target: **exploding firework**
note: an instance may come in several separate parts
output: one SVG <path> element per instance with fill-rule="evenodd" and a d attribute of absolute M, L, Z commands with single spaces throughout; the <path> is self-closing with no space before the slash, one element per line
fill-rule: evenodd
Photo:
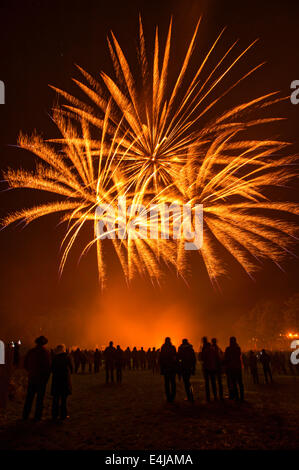
<path fill-rule="evenodd" d="M 113 139 L 107 143 L 104 124 L 102 132 L 102 138 L 95 156 L 91 150 L 92 142 L 87 122 L 81 120 L 81 133 L 57 110 L 53 118 L 62 135 L 61 139 L 55 139 L 51 144 L 43 141 L 37 134 L 30 137 L 19 135 L 19 146 L 35 154 L 41 160 L 33 172 L 21 170 L 6 170 L 5 177 L 11 188 L 27 188 L 54 193 L 61 198 L 57 201 L 18 211 L 7 216 L 4 220 L 4 226 L 19 221 L 24 221 L 28 224 L 42 216 L 55 213 L 62 213 L 61 221 L 67 223 L 67 231 L 62 243 L 63 253 L 60 265 L 61 273 L 69 253 L 82 227 L 87 223 L 92 223 L 94 227 L 94 236 L 84 249 L 82 255 L 95 243 L 97 247 L 98 270 L 101 284 L 104 285 L 106 271 L 102 246 L 104 239 L 111 239 L 127 279 L 131 279 L 136 272 L 149 274 L 153 278 L 157 279 L 161 273 L 159 262 L 161 254 L 157 255 L 157 240 L 136 238 L 135 226 L 138 220 L 135 214 L 139 212 L 140 202 L 140 195 L 130 190 L 126 179 L 120 170 L 121 159 L 118 150 L 123 139 L 119 139 L 117 130 Z M 118 221 L 113 233 L 98 234 L 97 225 L 101 219 L 109 227 L 109 214 L 103 213 L 101 217 L 96 216 L 96 208 L 100 206 L 114 207 L 121 198 L 126 198 L 129 209 Z M 162 251 L 164 260 L 173 264 L 175 260 L 173 248 L 165 246 Z M 139 224 L 143 225 L 147 211 L 145 207 L 145 214 L 139 214 Z M 105 118 L 108 122 L 109 106 L 106 111 Z M 121 236 L 117 236 L 120 231 L 124 232 Z M 59 144 L 58 148 L 52 147 Z"/>
<path fill-rule="evenodd" d="M 270 155 L 287 145 L 277 141 L 249 142 L 240 141 L 233 143 L 229 140 L 233 137 L 231 132 L 227 132 L 217 138 L 200 161 L 191 157 L 184 166 L 175 182 L 163 198 L 192 206 L 202 203 L 204 223 L 203 227 L 204 241 L 200 252 L 211 280 L 214 283 L 220 275 L 227 272 L 217 247 L 218 243 L 232 255 L 250 276 L 266 258 L 278 265 L 286 253 L 290 253 L 289 247 L 296 238 L 297 226 L 291 223 L 277 218 L 278 213 L 298 214 L 298 206 L 294 204 L 269 201 L 263 193 L 263 189 L 284 184 L 296 176 L 296 172 L 289 167 L 294 158 L 288 157 L 272 159 Z M 178 240 L 177 264 L 183 272 L 186 264 L 186 253 L 182 240 Z M 237 155 L 232 156 L 232 150 L 237 150 Z"/>
<path fill-rule="evenodd" d="M 127 279 L 131 279 L 135 273 L 146 273 L 152 278 L 159 278 L 163 264 L 174 266 L 178 273 L 183 276 L 187 265 L 184 237 L 174 240 L 163 239 L 163 213 L 152 221 L 158 228 L 159 238 L 140 237 L 136 231 L 136 216 L 138 225 L 147 232 L 149 207 L 151 203 L 162 205 L 176 202 L 192 206 L 202 203 L 204 212 L 204 242 L 199 251 L 212 282 L 226 270 L 217 251 L 217 244 L 223 245 L 250 276 L 261 259 L 270 259 L 278 264 L 289 248 L 296 231 L 292 223 L 277 218 L 279 213 L 299 214 L 297 206 L 291 203 L 270 201 L 265 195 L 265 189 L 282 185 L 295 176 L 293 169 L 294 157 L 279 156 L 288 144 L 274 139 L 256 140 L 246 137 L 247 130 L 276 120 L 272 117 L 256 118 L 258 111 L 266 109 L 279 100 L 274 92 L 240 104 L 207 122 L 207 118 L 224 95 L 255 71 L 259 66 L 253 68 L 214 98 L 215 91 L 254 43 L 240 53 L 235 54 L 236 43 L 232 44 L 213 67 L 209 68 L 209 60 L 222 36 L 221 32 L 191 78 L 189 70 L 196 43 L 199 23 L 196 27 L 174 83 L 169 79 L 172 33 L 172 21 L 169 27 L 165 47 L 161 47 L 157 28 L 152 58 L 147 52 L 142 23 L 140 19 L 138 56 L 140 65 L 140 82 L 133 74 L 123 51 L 113 33 L 108 43 L 116 75 L 115 80 L 102 71 L 100 83 L 80 67 L 87 84 L 75 80 L 93 104 L 86 104 L 70 94 L 55 88 L 69 103 L 54 111 L 54 119 L 61 133 L 61 138 L 46 142 L 36 135 L 30 137 L 20 136 L 19 146 L 31 151 L 41 160 L 34 172 L 7 170 L 5 176 L 10 187 L 30 188 L 58 194 L 59 201 L 22 210 L 6 217 L 4 225 L 23 220 L 28 223 L 44 215 L 56 212 L 62 212 L 62 220 L 69 225 L 63 242 L 64 250 L 61 263 L 62 270 L 70 250 L 85 223 L 93 223 L 94 235 L 83 252 L 96 243 L 100 280 L 104 282 L 106 272 L 103 251 L 105 238 L 111 239 Z M 95 209 L 102 205 L 116 206 L 121 197 L 127 197 L 130 213 L 109 224 L 109 214 L 103 213 L 100 217 L 108 228 L 104 234 L 97 233 L 99 218 Z"/>

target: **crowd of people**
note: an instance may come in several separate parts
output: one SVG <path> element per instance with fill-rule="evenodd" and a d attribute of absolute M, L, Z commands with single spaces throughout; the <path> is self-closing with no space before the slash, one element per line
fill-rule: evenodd
<path fill-rule="evenodd" d="M 226 376 L 226 381 L 229 399 L 240 402 L 244 401 L 243 373 L 251 376 L 254 384 L 259 384 L 259 364 L 262 368 L 265 384 L 273 381 L 273 371 L 280 373 L 288 373 L 288 368 L 294 373 L 298 373 L 298 367 L 295 372 L 287 361 L 284 352 L 269 353 L 264 350 L 258 352 L 250 351 L 246 353 L 242 353 L 235 337 L 231 337 L 228 345 L 223 352 L 214 337 L 209 342 L 207 337 L 203 337 L 200 350 L 197 354 L 187 339 L 183 339 L 177 350 L 168 336 L 159 350 L 154 347 L 147 350 L 127 347 L 124 351 L 118 344 L 116 348 L 111 340 L 106 349 L 85 350 L 78 348 L 70 351 L 63 345 L 58 345 L 55 349 L 49 350 L 45 347 L 48 341 L 43 335 L 35 340 L 36 346 L 28 351 L 24 359 L 24 366 L 28 373 L 28 387 L 23 412 L 24 421 L 29 418 L 35 396 L 36 400 L 34 419 L 38 421 L 42 418 L 43 404 L 47 384 L 52 373 L 51 391 L 52 397 L 52 416 L 53 420 L 68 418 L 67 405 L 67 398 L 72 392 L 71 373 L 99 373 L 100 369 L 105 369 L 106 383 L 122 383 L 123 370 L 150 370 L 154 374 L 161 373 L 164 377 L 164 383 L 166 399 L 171 404 L 176 398 L 176 379 L 183 380 L 187 401 L 194 403 L 194 395 L 190 377 L 195 374 L 197 362 L 201 363 L 202 375 L 204 380 L 206 401 L 210 403 L 212 394 L 214 401 L 224 400 L 224 387 L 223 380 Z M 15 366 L 19 359 L 19 351 L 16 350 Z"/>
<path fill-rule="evenodd" d="M 122 381 L 122 371 L 126 369 L 131 370 L 141 370 L 150 369 L 154 373 L 158 372 L 158 359 L 160 350 L 158 350 L 154 347 L 145 351 L 143 347 L 139 350 L 135 347 L 131 350 L 128 346 L 124 351 L 118 344 L 116 349 L 111 341 L 108 347 L 102 351 L 97 348 L 94 350 L 85 350 L 78 348 L 70 352 L 74 365 L 74 373 L 85 373 L 87 369 L 90 372 L 98 373 L 103 364 L 106 366 L 106 382 L 114 382 L 114 372 L 116 372 L 117 383 Z"/>
<path fill-rule="evenodd" d="M 223 391 L 222 376 L 223 372 L 226 372 L 228 390 L 230 399 L 240 401 L 244 401 L 244 389 L 242 377 L 242 367 L 241 350 L 238 345 L 235 337 L 230 337 L 230 343 L 223 354 L 214 337 L 209 343 L 207 337 L 203 337 L 201 350 L 198 355 L 198 359 L 202 364 L 202 369 L 205 385 L 206 401 L 210 403 L 211 397 L 211 389 L 215 401 L 224 399 Z M 193 392 L 190 380 L 191 375 L 195 375 L 196 363 L 196 355 L 192 345 L 184 338 L 177 351 L 170 338 L 166 338 L 161 350 L 159 357 L 159 363 L 162 375 L 164 375 L 165 385 L 165 391 L 168 402 L 173 402 L 176 394 L 176 375 L 182 378 L 184 383 L 187 399 L 189 402 L 194 402 Z"/>
<path fill-rule="evenodd" d="M 248 352 L 242 354 L 242 360 L 244 368 L 244 372 L 251 375 L 254 384 L 259 384 L 260 380 L 259 373 L 259 364 L 261 364 L 265 383 L 273 382 L 273 374 L 282 375 L 299 375 L 299 368 L 290 361 L 290 355 L 289 351 L 270 351 L 266 352 L 264 348 L 259 353 L 251 350 Z"/>

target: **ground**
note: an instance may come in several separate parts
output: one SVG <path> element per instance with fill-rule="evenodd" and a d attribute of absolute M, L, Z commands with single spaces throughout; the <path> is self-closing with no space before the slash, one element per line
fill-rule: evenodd
<path fill-rule="evenodd" d="M 195 403 L 191 404 L 184 400 L 185 396 L 182 383 L 178 383 L 178 390 L 175 403 L 167 405 L 164 395 L 162 377 L 147 371 L 125 371 L 123 384 L 105 385 L 104 380 L 104 371 L 98 374 L 83 374 L 73 375 L 73 394 L 69 400 L 69 410 L 70 418 L 64 422 L 54 423 L 50 420 L 51 398 L 48 393 L 45 400 L 44 420 L 39 423 L 21 421 L 23 401 L 23 393 L 17 393 L 14 399 L 10 400 L 5 411 L 0 410 L 0 449 L 12 450 L 16 449 L 83 450 L 101 449 L 108 450 L 145 450 L 157 449 L 161 450 L 222 449 L 295 449 L 299 447 L 298 419 L 299 415 L 299 376 L 276 376 L 273 384 L 251 385 L 249 377 L 245 376 L 245 404 L 239 404 L 231 401 L 204 403 L 204 385 L 200 372 L 193 378 Z"/>

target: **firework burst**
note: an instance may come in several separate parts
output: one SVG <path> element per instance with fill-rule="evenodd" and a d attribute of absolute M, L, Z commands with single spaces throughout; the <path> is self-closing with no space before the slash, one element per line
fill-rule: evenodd
<path fill-rule="evenodd" d="M 61 134 L 60 138 L 46 142 L 36 135 L 29 137 L 20 135 L 19 146 L 36 154 L 39 162 L 34 172 L 7 170 L 4 176 L 11 188 L 28 188 L 54 193 L 60 197 L 58 201 L 15 212 L 4 219 L 4 226 L 23 219 L 28 223 L 44 215 L 57 212 L 62 213 L 62 221 L 67 223 L 66 235 L 62 243 L 64 248 L 60 269 L 64 267 L 67 257 L 82 227 L 87 223 L 93 224 L 93 236 L 83 253 L 96 243 L 100 280 L 104 283 L 106 273 L 103 250 L 104 239 L 109 235 L 127 279 L 131 279 L 135 273 L 147 274 L 153 279 L 159 278 L 163 264 L 174 266 L 183 277 L 187 264 L 183 238 L 176 240 L 164 240 L 161 218 L 155 220 L 160 235 L 159 239 L 136 236 L 134 225 L 138 213 L 138 225 L 148 231 L 148 216 L 150 204 L 180 203 L 189 205 L 202 204 L 204 212 L 204 243 L 199 251 L 212 281 L 226 272 L 217 250 L 217 243 L 227 249 L 250 276 L 262 259 L 270 259 L 278 264 L 295 236 L 296 229 L 291 223 L 277 218 L 279 213 L 299 214 L 296 204 L 274 202 L 267 199 L 264 190 L 273 186 L 281 186 L 295 176 L 293 168 L 294 157 L 278 156 L 288 144 L 274 139 L 256 140 L 246 138 L 247 129 L 277 120 L 273 117 L 257 118 L 257 112 L 277 102 L 276 93 L 271 93 L 238 105 L 206 123 L 206 118 L 224 95 L 255 71 L 259 66 L 253 68 L 226 89 L 213 98 L 215 91 L 254 43 L 239 53 L 235 54 L 236 43 L 232 44 L 213 68 L 209 68 L 209 58 L 214 52 L 223 32 L 218 36 L 191 79 L 187 79 L 191 60 L 196 44 L 199 22 L 196 27 L 176 79 L 170 84 L 169 75 L 172 34 L 172 21 L 170 24 L 164 49 L 161 45 L 157 28 L 152 58 L 148 55 L 142 24 L 140 19 L 138 56 L 140 65 L 140 82 L 133 75 L 124 53 L 113 33 L 108 43 L 116 75 L 114 79 L 102 72 L 102 84 L 81 68 L 87 84 L 76 80 L 77 84 L 91 100 L 93 105 L 84 103 L 68 93 L 55 88 L 69 103 L 55 110 L 53 117 Z M 124 218 L 107 224 L 107 213 L 100 216 L 110 229 L 100 236 L 97 231 L 99 219 L 95 209 L 100 205 L 117 206 L 120 196 L 128 199 L 130 209 Z"/>

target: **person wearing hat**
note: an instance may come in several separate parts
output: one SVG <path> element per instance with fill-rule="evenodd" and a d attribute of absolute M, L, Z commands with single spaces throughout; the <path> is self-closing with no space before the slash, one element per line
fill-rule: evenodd
<path fill-rule="evenodd" d="M 28 373 L 28 387 L 23 412 L 23 419 L 27 420 L 30 414 L 35 396 L 36 394 L 36 405 L 34 419 L 38 422 L 42 417 L 44 395 L 45 397 L 46 386 L 50 375 L 51 367 L 50 352 L 44 347 L 48 342 L 47 338 L 41 336 L 35 339 L 36 346 L 28 351 L 24 360 L 24 366 Z"/>

